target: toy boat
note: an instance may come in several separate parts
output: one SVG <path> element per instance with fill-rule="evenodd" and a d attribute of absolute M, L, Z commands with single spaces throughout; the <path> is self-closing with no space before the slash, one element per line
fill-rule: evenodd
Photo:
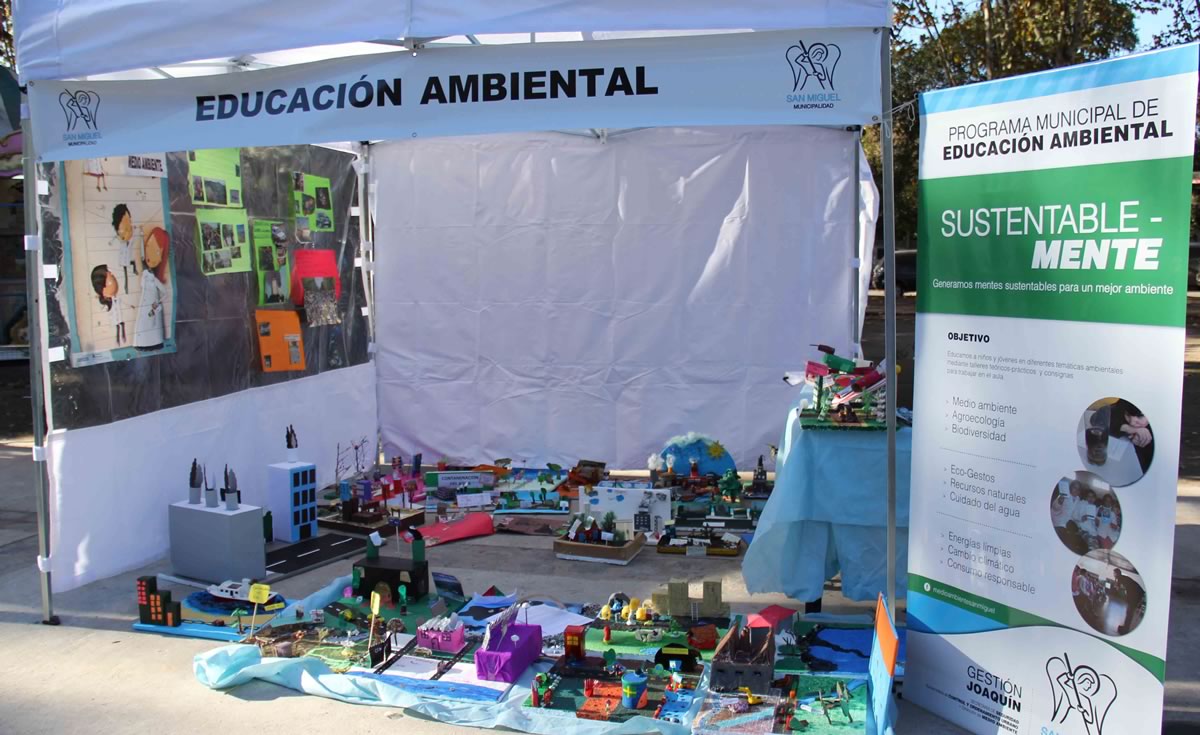
<path fill-rule="evenodd" d="M 249 597 L 251 580 L 245 578 L 240 581 L 228 580 L 220 584 L 210 585 L 206 590 L 211 596 L 219 600 L 227 600 L 237 602 L 249 602 Z"/>

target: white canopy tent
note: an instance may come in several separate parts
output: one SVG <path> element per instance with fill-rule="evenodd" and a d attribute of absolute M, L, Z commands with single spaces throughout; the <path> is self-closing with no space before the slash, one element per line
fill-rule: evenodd
<path fill-rule="evenodd" d="M 610 128 L 682 125 L 818 125 L 842 127 L 890 122 L 889 2 L 882 0 L 762 0 L 750 3 L 588 2 L 506 4 L 502 11 L 485 2 L 425 3 L 412 0 L 398 8 L 367 0 L 336 4 L 274 0 L 199 4 L 169 0 L 136 3 L 88 0 L 26 0 L 16 4 L 18 61 L 22 80 L 30 85 L 27 179 L 37 178 L 36 161 L 152 151 L 341 140 L 404 139 L 494 131 L 591 128 L 602 139 Z M 43 272 L 30 268 L 30 292 L 35 426 L 44 618 L 51 622 L 51 571 L 71 578 L 59 590 L 120 570 L 96 566 L 89 572 L 55 562 L 52 542 L 80 543 L 80 538 L 60 539 L 65 506 L 82 502 L 63 493 L 89 471 L 86 464 L 72 466 L 71 437 L 45 435 L 44 325 Z M 497 69 L 513 70 L 505 103 L 429 108 L 432 80 L 464 78 Z M 376 422 L 374 400 L 336 383 L 310 388 L 314 402 L 354 399 L 363 410 L 355 419 Z M 889 406 L 889 568 L 895 569 L 895 406 Z M 61 95 L 78 91 L 83 77 L 91 96 L 89 131 L 80 137 Z M 886 268 L 893 258 L 890 139 L 885 135 L 883 185 Z M 225 407 L 206 402 L 171 409 L 174 425 L 185 425 L 200 417 L 218 427 Z M 650 31 L 711 31 L 747 27 L 757 32 L 680 39 L 672 32 L 650 40 L 619 40 Z M 353 92 L 333 110 L 333 88 L 370 80 L 371 103 L 358 105 Z M 276 90 L 279 113 L 250 120 L 238 103 L 265 93 L 269 111 Z M 812 64 L 809 48 L 839 49 L 841 84 L 833 88 L 834 58 L 823 71 Z M 888 282 L 886 351 L 889 371 L 895 368 L 894 289 Z M 437 44 L 479 44 L 482 34 L 495 34 L 495 54 L 484 57 L 472 49 L 438 49 Z M 157 412 L 125 421 L 149 439 L 161 418 Z M 377 376 L 355 369 L 331 372 L 330 380 L 367 380 L 372 387 Z M 364 262 L 370 274 L 372 233 L 371 219 L 363 216 Z M 75 446 L 104 452 L 101 439 L 82 430 Z M 37 211 L 27 211 L 28 249 L 37 249 Z M 364 168 L 359 188 L 380 197 L 376 177 Z M 609 86 L 576 92 L 597 68 Z M 863 232 L 859 207 L 844 208 L 861 244 Z M 123 561 L 125 568 L 143 561 L 160 536 Z M 283 418 L 264 411 L 257 428 L 268 434 Z M 550 104 L 541 91 L 543 82 L 572 98 Z M 859 155 L 844 156 L 853 186 L 857 190 Z M 317 418 L 310 431 L 325 440 L 344 428 L 323 428 Z M 543 103 L 532 115 L 516 103 L 521 89 L 528 100 Z M 850 288 L 856 320 L 862 306 L 858 287 Z M 791 98 L 812 78 L 816 80 L 806 99 Z M 92 481 L 91 492 L 101 497 L 113 489 Z M 158 454 L 155 461 L 178 463 L 177 452 Z M 579 43 L 528 45 L 528 41 L 573 41 L 578 33 Z M 895 598 L 892 572 L 887 595 Z M 213 431 L 213 446 L 225 440 Z"/>

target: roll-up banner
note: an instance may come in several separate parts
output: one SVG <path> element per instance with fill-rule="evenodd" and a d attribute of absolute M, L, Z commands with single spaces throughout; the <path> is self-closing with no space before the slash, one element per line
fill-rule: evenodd
<path fill-rule="evenodd" d="M 151 151 L 390 139 L 513 131 L 688 125 L 780 124 L 853 125 L 877 123 L 881 110 L 878 28 L 806 30 L 611 41 L 438 48 L 345 58 L 234 74 L 146 81 L 30 82 L 28 94 L 38 155 L 45 160 L 77 159 Z"/>
<path fill-rule="evenodd" d="M 1197 80 L 1197 46 L 1188 46 L 923 95 L 921 109 L 919 277 L 909 564 L 907 698 L 976 733 L 1087 734 L 1159 732 L 1161 722 L 1175 517 Z"/>

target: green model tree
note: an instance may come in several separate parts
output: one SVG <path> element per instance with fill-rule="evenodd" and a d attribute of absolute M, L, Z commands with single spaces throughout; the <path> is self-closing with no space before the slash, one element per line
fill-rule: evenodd
<path fill-rule="evenodd" d="M 742 483 L 735 469 L 728 469 L 718 484 L 718 488 L 723 496 L 731 502 L 738 502 L 742 489 Z"/>
<path fill-rule="evenodd" d="M 601 530 L 608 533 L 615 533 L 616 529 L 616 517 L 614 511 L 609 511 L 604 516 L 601 523 Z"/>
<path fill-rule="evenodd" d="M 607 669 L 611 669 L 615 666 L 617 657 L 614 649 L 610 648 L 605 651 L 602 655 L 606 670 Z"/>

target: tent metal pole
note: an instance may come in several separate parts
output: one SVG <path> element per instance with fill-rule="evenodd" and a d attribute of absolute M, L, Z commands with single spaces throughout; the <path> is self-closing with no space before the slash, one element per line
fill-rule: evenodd
<path fill-rule="evenodd" d="M 25 255 L 27 296 L 26 306 L 28 330 L 34 466 L 34 488 L 37 518 L 38 560 L 43 624 L 58 625 L 60 620 L 54 615 L 49 567 L 50 549 L 49 488 L 46 451 L 46 398 L 43 372 L 46 368 L 46 345 L 43 339 L 42 315 L 44 295 L 42 264 L 43 254 L 40 237 L 40 213 L 36 156 L 33 141 L 31 120 L 26 116 L 22 121 L 23 150 Z"/>
<path fill-rule="evenodd" d="M 853 172 L 851 187 L 853 194 L 852 202 L 853 230 L 851 280 L 851 343 L 857 357 L 863 357 L 861 343 L 860 312 L 861 308 L 860 295 L 861 269 L 861 211 L 860 164 L 862 132 L 861 127 L 855 126 L 854 146 L 852 146 Z"/>
<path fill-rule="evenodd" d="M 358 169 L 359 233 L 359 256 L 362 266 L 360 273 L 363 283 L 368 331 L 368 342 L 373 344 L 375 337 L 374 321 L 375 309 L 373 282 L 374 264 L 374 246 L 372 221 L 369 203 L 369 190 L 370 146 L 369 142 L 361 142 L 360 147 L 360 165 Z"/>
<path fill-rule="evenodd" d="M 888 398 L 886 407 L 887 443 L 887 595 L 890 613 L 894 625 L 896 612 L 897 520 L 897 435 L 896 413 L 898 394 L 896 338 L 896 286 L 894 208 L 890 27 L 881 30 L 881 90 L 882 114 L 880 142 L 882 151 L 885 297 L 885 354 L 887 362 L 886 379 L 888 383 Z"/>

